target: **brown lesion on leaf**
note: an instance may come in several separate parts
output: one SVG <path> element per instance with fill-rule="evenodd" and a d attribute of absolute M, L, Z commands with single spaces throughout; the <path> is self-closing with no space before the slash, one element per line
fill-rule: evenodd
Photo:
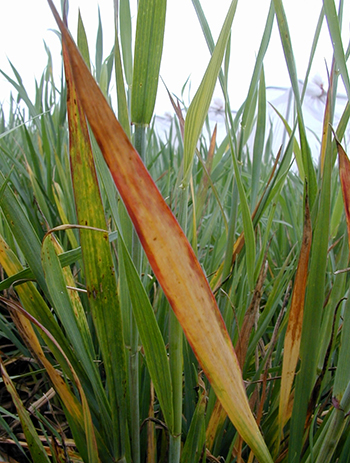
<path fill-rule="evenodd" d="M 96 299 L 97 297 L 97 291 L 95 287 L 92 287 L 91 290 L 88 286 L 87 288 L 87 294 L 89 299 L 90 299 L 92 295 L 93 299 Z"/>

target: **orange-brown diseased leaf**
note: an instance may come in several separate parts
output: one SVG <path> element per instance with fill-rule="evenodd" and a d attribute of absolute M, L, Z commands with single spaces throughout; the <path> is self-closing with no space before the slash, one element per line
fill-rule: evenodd
<path fill-rule="evenodd" d="M 350 250 L 350 162 L 348 157 L 338 140 L 336 140 L 339 159 L 339 170 L 343 199 L 344 203 L 348 234 L 349 246 Z"/>
<path fill-rule="evenodd" d="M 312 238 L 312 231 L 308 200 L 306 195 L 305 208 L 304 227 L 302 243 L 294 285 L 287 329 L 284 344 L 284 351 L 282 373 L 280 394 L 279 417 L 279 435 L 282 436 L 282 431 L 286 421 L 288 406 L 296 368 L 299 357 L 300 345 L 303 319 L 306 285 L 307 281 L 308 267 Z"/>
<path fill-rule="evenodd" d="M 81 103 L 92 130 L 135 227 L 152 268 L 198 359 L 213 388 L 237 430 L 253 451 L 261 463 L 272 463 L 271 457 L 250 409 L 239 365 L 228 333 L 212 292 L 192 248 L 178 223 L 171 212 L 137 153 L 125 134 L 86 66 L 73 41 L 53 5 L 52 1 L 48 0 L 62 34 L 67 49 L 77 91 Z"/>

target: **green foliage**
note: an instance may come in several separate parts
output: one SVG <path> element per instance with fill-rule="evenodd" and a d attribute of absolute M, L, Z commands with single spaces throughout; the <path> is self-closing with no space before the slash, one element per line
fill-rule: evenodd
<path fill-rule="evenodd" d="M 194 307 L 174 318 L 171 293 L 159 285 L 179 268 L 163 261 L 162 279 L 156 277 L 160 261 L 152 258 L 136 213 L 140 205 L 129 205 L 113 181 L 115 166 L 105 163 L 101 140 L 92 124 L 86 125 L 86 109 L 70 65 L 71 53 L 64 50 L 67 84 L 63 76 L 58 88 L 53 79 L 49 49 L 47 67 L 31 102 L 20 75 L 12 65 L 14 78 L 2 73 L 12 83 L 20 102 L 11 101 L 9 116 L 0 111 L 0 260 L 2 276 L 0 325 L 2 392 L 6 398 L 0 410 L 0 444 L 4 435 L 15 443 L 6 448 L 20 459 L 26 454 L 33 461 L 49 461 L 49 447 L 52 461 L 153 462 L 249 461 L 251 450 L 263 462 L 347 462 L 350 441 L 349 432 L 350 388 L 348 271 L 349 253 L 346 218 L 336 158 L 336 147 L 331 132 L 339 71 L 349 97 L 348 56 L 341 38 L 342 1 L 337 14 L 333 0 L 324 0 L 316 30 L 304 87 L 300 95 L 292 44 L 282 0 L 272 0 L 246 100 L 233 118 L 229 100 L 230 32 L 238 1 L 231 3 L 216 46 L 199 0 L 193 1 L 211 56 L 201 84 L 186 112 L 177 111 L 166 136 L 159 137 L 152 117 L 157 90 L 165 24 L 166 0 L 140 1 L 136 30 L 133 34 L 129 0 L 117 2 L 114 49 L 107 58 L 103 58 L 103 25 L 99 19 L 94 65 L 90 59 L 89 43 L 80 14 L 77 44 L 108 102 L 113 101 L 110 92 L 113 64 L 115 69 L 119 119 L 174 216 L 178 219 L 193 249 L 190 260 L 194 267 L 197 258 L 213 292 L 223 321 L 236 352 L 246 392 L 255 420 L 247 426 L 246 441 L 256 430 L 262 434 L 247 445 L 237 431 L 242 417 L 233 418 L 225 394 L 227 384 L 214 382 L 215 370 L 206 366 L 206 355 L 220 358 L 222 343 L 203 354 L 197 344 L 186 341 L 189 330 L 183 318 L 190 320 L 199 338 L 208 336 L 196 317 L 203 307 Z M 325 122 L 318 167 L 312 159 L 302 104 L 323 18 L 328 26 L 335 56 L 324 114 Z M 285 340 L 302 243 L 306 192 L 309 196 L 312 231 L 311 253 L 307 272 L 303 319 L 299 326 L 299 360 L 282 427 L 279 421 L 280 392 Z M 264 61 L 275 19 L 278 25 L 290 77 L 296 116 L 295 124 L 289 125 L 287 115 L 274 110 L 284 127 L 287 144 L 275 153 L 276 128 L 268 117 Z M 217 140 L 207 115 L 217 78 L 224 90 L 226 133 L 223 140 Z M 343 146 L 350 113 L 348 104 L 334 130 Z M 43 404 L 39 401 L 52 387 L 56 394 Z M 136 171 L 130 189 L 145 177 Z M 164 233 L 161 242 L 171 247 L 170 234 Z M 31 453 L 24 450 L 22 433 Z M 289 169 L 294 157 L 297 167 Z M 147 185 L 143 184 L 147 206 Z"/>

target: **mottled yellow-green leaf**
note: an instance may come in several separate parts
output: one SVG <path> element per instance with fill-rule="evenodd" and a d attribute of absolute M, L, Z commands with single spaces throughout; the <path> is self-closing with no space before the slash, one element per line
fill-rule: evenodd
<path fill-rule="evenodd" d="M 65 42 L 63 42 L 63 54 L 67 86 L 67 103 L 69 134 L 69 148 L 74 195 L 77 217 L 80 228 L 80 239 L 84 270 L 85 281 L 90 308 L 97 335 L 106 373 L 113 424 L 113 432 L 115 444 L 115 458 L 122 458 L 125 454 L 125 447 L 128 433 L 127 408 L 127 398 L 126 356 L 121 313 L 114 267 L 109 242 L 106 222 L 87 125 L 83 109 L 77 94 L 76 83 L 74 79 L 68 53 Z M 100 229 L 99 233 L 94 228 Z"/>

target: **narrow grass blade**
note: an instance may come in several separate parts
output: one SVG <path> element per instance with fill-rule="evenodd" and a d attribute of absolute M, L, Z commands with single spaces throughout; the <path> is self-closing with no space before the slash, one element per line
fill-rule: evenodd
<path fill-rule="evenodd" d="M 81 15 L 80 11 L 79 9 L 78 20 L 78 24 L 77 43 L 78 47 L 83 57 L 88 68 L 91 69 L 90 61 L 90 57 L 88 43 L 85 29 Z"/>
<path fill-rule="evenodd" d="M 147 125 L 150 123 L 154 109 L 158 85 L 159 76 L 159 72 L 163 47 L 166 7 L 166 0 L 139 0 L 138 5 L 138 12 L 135 45 L 133 77 L 131 105 L 131 121 L 135 124 Z"/>
<path fill-rule="evenodd" d="M 189 243 L 135 150 L 126 136 L 79 54 L 73 41 L 57 13 L 51 0 L 48 1 L 63 35 L 80 101 L 126 207 L 133 222 L 150 263 L 191 345 L 218 397 L 221 401 L 234 425 L 262 463 L 272 463 L 271 457 L 250 409 L 241 374 L 231 341 L 208 283 Z"/>
<path fill-rule="evenodd" d="M 207 398 L 205 389 L 201 394 L 197 403 L 196 408 L 194 412 L 189 430 L 183 450 L 181 456 L 180 463 L 199 462 L 201 453 L 202 453 L 205 442 L 205 414 Z"/>
<path fill-rule="evenodd" d="M 231 152 L 237 185 L 238 188 L 242 214 L 245 246 L 246 254 L 248 285 L 250 292 L 254 287 L 255 260 L 256 252 L 256 248 L 254 230 L 250 212 L 239 169 L 238 164 L 235 153 L 233 148 L 231 139 L 230 138 L 231 148 Z"/>
<path fill-rule="evenodd" d="M 284 342 L 284 351 L 282 372 L 279 407 L 279 434 L 282 438 L 282 431 L 286 420 L 291 391 L 299 355 L 302 328 L 305 296 L 310 249 L 311 249 L 312 236 L 311 221 L 307 197 L 306 195 L 305 206 L 305 212 L 303 238 L 295 280 L 292 298 L 287 329 Z"/>
<path fill-rule="evenodd" d="M 192 164 L 196 145 L 204 123 L 211 101 L 217 79 L 221 66 L 237 5 L 237 0 L 233 0 L 231 4 L 224 23 L 217 43 L 202 81 L 189 108 L 186 116 L 184 134 L 184 175 L 183 186 L 186 187 L 189 183 L 189 179 L 192 169 Z"/>
<path fill-rule="evenodd" d="M 132 84 L 132 77 L 133 73 L 132 66 L 133 59 L 132 54 L 132 27 L 130 5 L 130 0 L 119 0 L 119 22 L 120 38 L 122 53 L 124 69 L 125 79 L 129 88 Z M 117 24 L 115 29 L 118 29 Z M 119 99 L 119 92 L 117 92 L 118 96 Z"/>
<path fill-rule="evenodd" d="M 115 41 L 114 50 L 115 72 L 116 85 L 118 98 L 118 118 L 125 132 L 130 139 L 130 127 L 128 107 L 125 88 L 124 79 L 124 73 L 126 76 L 126 69 L 123 74 L 121 57 L 119 40 L 118 35 L 117 24 L 115 24 Z M 123 3 L 128 0 L 124 0 Z"/>
<path fill-rule="evenodd" d="M 95 65 L 96 79 L 99 83 L 101 76 L 103 57 L 103 32 L 101 18 L 100 12 L 100 8 L 98 6 L 98 27 L 96 41 Z"/>
<path fill-rule="evenodd" d="M 287 121 L 279 111 L 270 103 L 271 106 L 281 120 L 289 136 L 291 136 L 293 131 L 293 150 L 295 157 L 296 162 L 298 167 L 300 178 L 304 178 L 305 177 L 305 173 L 303 165 L 302 157 L 300 148 L 298 143 L 294 135 L 296 129 L 292 130 Z"/>
<path fill-rule="evenodd" d="M 331 130 L 331 124 L 333 123 L 334 109 L 334 101 L 336 98 L 336 84 L 335 73 L 336 63 L 334 57 L 333 59 L 331 69 L 329 77 L 329 86 L 327 94 L 326 104 L 324 112 L 323 123 L 322 137 L 320 158 L 321 176 L 323 175 L 326 151 L 327 147 L 328 139 L 328 135 Z"/>
<path fill-rule="evenodd" d="M 339 21 L 334 2 L 334 0 L 324 0 L 323 5 L 331 38 L 331 41 L 333 45 L 334 53 L 336 60 L 346 91 L 349 101 L 350 99 L 350 83 L 347 65 L 346 62 L 340 28 Z"/>
<path fill-rule="evenodd" d="M 212 36 L 211 31 L 203 10 L 201 4 L 200 0 L 192 0 L 192 3 L 194 7 L 201 26 L 207 45 L 211 54 L 212 54 L 215 47 L 215 44 Z"/>
<path fill-rule="evenodd" d="M 300 140 L 301 151 L 303 163 L 303 168 L 308 182 L 310 205 L 311 210 L 316 199 L 317 189 L 316 174 L 313 165 L 310 148 L 307 141 L 306 132 L 302 111 L 298 80 L 296 67 L 287 20 L 284 9 L 282 0 L 274 0 L 274 4 L 276 13 L 281 40 L 293 90 L 298 117 L 298 121 Z"/>
<path fill-rule="evenodd" d="M 204 13 L 200 0 L 192 0 L 192 3 L 196 11 L 197 17 L 201 26 L 207 45 L 211 55 L 213 54 L 215 48 L 215 44 L 213 38 L 209 25 Z M 228 71 L 230 59 L 231 41 L 229 36 L 225 50 L 224 72 L 222 68 L 220 68 L 218 76 L 219 76 L 219 81 L 224 95 L 226 110 L 231 115 L 231 110 L 229 101 L 229 97 L 227 91 L 228 86 L 227 81 L 228 75 Z"/>
<path fill-rule="evenodd" d="M 319 40 L 320 35 L 322 28 L 324 16 L 324 10 L 322 6 L 320 13 L 313 40 L 307 69 L 304 80 L 302 93 L 301 95 L 301 99 L 303 102 L 307 87 L 309 77 L 312 67 L 313 61 Z"/>
<path fill-rule="evenodd" d="M 123 238 L 121 236 L 120 239 L 130 296 L 133 308 L 133 312 L 137 325 L 145 354 L 147 364 L 152 381 L 163 413 L 164 419 L 171 434 L 173 430 L 172 386 L 168 359 L 163 339 L 156 320 L 154 312 L 138 274 L 125 245 Z"/>
<path fill-rule="evenodd" d="M 244 109 L 241 124 L 243 129 L 245 128 L 247 123 L 248 117 L 252 104 L 253 99 L 258 85 L 259 79 L 262 80 L 263 65 L 263 61 L 270 41 L 272 30 L 275 14 L 274 4 L 272 0 L 270 4 L 269 12 L 259 50 L 255 63 L 253 74 L 250 84 L 247 97 L 244 105 Z"/>
<path fill-rule="evenodd" d="M 6 369 L 4 364 L 0 356 L 0 368 L 2 377 L 5 385 L 16 407 L 21 423 L 22 427 L 33 461 L 40 463 L 49 463 L 50 460 L 37 433 L 33 423 L 30 418 L 29 414 L 20 398 L 12 381 Z"/>
<path fill-rule="evenodd" d="M 260 176 L 263 153 L 263 148 L 265 139 L 266 127 L 266 89 L 264 69 L 262 66 L 260 77 L 258 103 L 258 111 L 256 123 L 256 131 L 254 141 L 253 153 L 252 174 L 251 185 L 252 185 L 250 205 L 251 212 L 254 210 L 260 182 Z"/>

